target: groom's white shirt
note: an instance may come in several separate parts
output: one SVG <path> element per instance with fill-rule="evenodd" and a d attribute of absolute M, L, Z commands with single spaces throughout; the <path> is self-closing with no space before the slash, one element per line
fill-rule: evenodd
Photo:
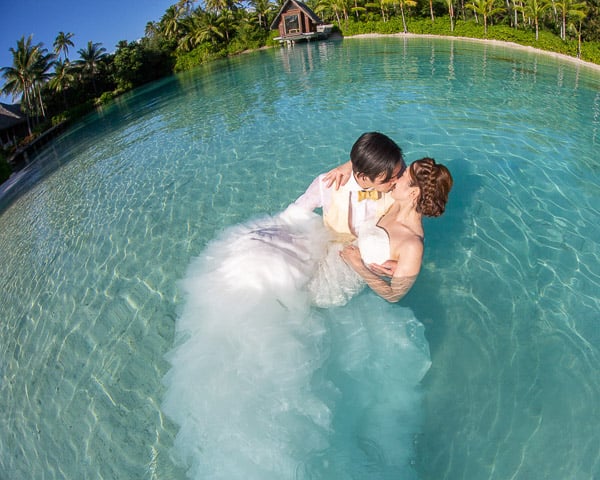
<path fill-rule="evenodd" d="M 297 199 L 294 204 L 311 211 L 317 208 L 323 208 L 324 223 L 338 233 L 356 235 L 357 227 L 366 223 L 373 225 L 393 201 L 388 194 L 381 194 L 381 200 L 368 200 L 358 201 L 358 191 L 363 190 L 352 175 L 347 183 L 336 191 L 334 186 L 328 188 L 323 180 L 324 174 L 319 176 L 313 181 L 304 194 Z M 347 208 L 347 213 L 343 213 L 348 220 L 344 226 L 348 228 L 344 231 L 341 225 L 337 227 L 326 219 L 330 211 L 336 208 Z"/>

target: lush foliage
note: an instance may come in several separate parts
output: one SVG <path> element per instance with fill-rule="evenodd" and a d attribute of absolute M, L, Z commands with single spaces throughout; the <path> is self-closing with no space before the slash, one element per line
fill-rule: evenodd
<path fill-rule="evenodd" d="M 215 50 L 215 48 L 209 45 L 201 45 L 189 52 L 181 52 L 177 57 L 175 65 L 175 71 L 181 71 L 188 70 L 199 65 L 216 59 L 225 57 L 227 54 L 225 50 Z"/>
<path fill-rule="evenodd" d="M 119 43 L 117 50 L 112 60 L 112 73 L 114 82 L 119 90 L 125 91 L 142 84 L 163 77 L 172 73 L 174 64 L 174 56 L 168 44 L 143 38 L 141 41 L 128 43 L 124 42 Z"/>
<path fill-rule="evenodd" d="M 447 16 L 438 18 L 432 23 L 430 19 L 418 18 L 410 19 L 407 23 L 409 33 L 429 35 L 462 37 L 493 40 L 509 42 L 524 46 L 529 46 L 538 49 L 563 54 L 574 57 L 578 55 L 578 43 L 576 39 L 562 41 L 560 37 L 547 31 L 541 31 L 536 41 L 534 30 L 518 30 L 505 25 L 489 26 L 486 34 L 483 26 L 473 21 L 456 21 L 454 25 L 454 31 L 450 31 L 450 20 Z M 387 22 L 377 21 L 360 22 L 349 20 L 345 25 L 343 31 L 344 35 L 353 35 L 373 33 L 385 34 L 398 32 L 398 26 L 401 30 L 401 19 L 393 18 Z M 600 65 L 600 42 L 586 42 L 581 45 L 580 59 Z"/>

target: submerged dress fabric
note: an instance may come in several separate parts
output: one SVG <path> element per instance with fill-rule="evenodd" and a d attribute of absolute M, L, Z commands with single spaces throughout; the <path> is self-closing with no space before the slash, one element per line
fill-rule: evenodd
<path fill-rule="evenodd" d="M 186 466 L 189 479 L 275 479 L 414 478 L 411 463 L 414 439 L 419 430 L 420 414 L 419 382 L 431 364 L 422 326 L 409 309 L 388 303 L 373 294 L 341 260 L 338 253 L 341 246 L 332 242 L 318 215 L 292 206 L 278 216 L 261 218 L 227 229 L 193 260 L 182 286 L 186 298 L 176 325 L 176 343 L 168 358 L 172 366 L 165 379 L 164 413 L 179 427 L 173 450 L 176 460 Z"/>

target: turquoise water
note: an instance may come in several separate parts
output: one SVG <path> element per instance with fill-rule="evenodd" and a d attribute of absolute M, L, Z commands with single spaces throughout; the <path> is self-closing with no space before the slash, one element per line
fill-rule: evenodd
<path fill-rule="evenodd" d="M 262 213 L 277 213 L 300 194 L 316 174 L 347 159 L 350 146 L 362 131 L 380 130 L 398 141 L 410 161 L 427 154 L 448 165 L 456 179 L 446 216 L 426 223 L 426 255 L 420 279 L 400 305 L 410 308 L 425 327 L 432 363 L 423 381 L 418 430 L 412 438 L 411 466 L 416 479 L 587 479 L 599 477 L 600 319 L 598 294 L 600 281 L 600 173 L 598 151 L 600 128 L 600 73 L 538 53 L 479 43 L 419 38 L 385 38 L 316 43 L 249 54 L 153 84 L 87 118 L 55 141 L 4 195 L 0 226 L 2 259 L 0 331 L 0 478 L 186 478 L 185 468 L 173 460 L 172 450 L 177 428 L 162 412 L 163 378 L 170 367 L 164 356 L 173 348 L 175 320 L 184 301 L 178 286 L 192 258 L 224 228 Z"/>

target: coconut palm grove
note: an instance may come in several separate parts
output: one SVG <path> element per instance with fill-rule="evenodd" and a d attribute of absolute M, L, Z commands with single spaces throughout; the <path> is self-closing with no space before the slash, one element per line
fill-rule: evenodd
<path fill-rule="evenodd" d="M 2 93 L 11 97 L 27 120 L 20 132 L 0 138 L 0 182 L 7 179 L 13 168 L 8 161 L 17 149 L 26 145 L 53 126 L 62 125 L 79 117 L 92 109 L 133 88 L 179 71 L 187 70 L 206 62 L 252 49 L 279 45 L 271 24 L 286 1 L 250 0 L 243 2 L 232 0 L 181 0 L 168 8 L 160 20 L 147 22 L 144 37 L 136 42 L 120 41 L 109 54 L 106 46 L 90 41 L 85 48 L 72 52 L 77 25 L 73 25 L 73 32 L 58 32 L 52 46 L 33 42 L 31 36 L 17 39 L 11 49 L 14 63 L 0 68 L 4 83 Z M 370 33 L 388 34 L 397 33 L 428 34 L 502 40 L 568 55 L 600 65 L 600 0 L 309 0 L 306 5 L 324 21 L 332 24 L 334 33 L 345 36 Z"/>

